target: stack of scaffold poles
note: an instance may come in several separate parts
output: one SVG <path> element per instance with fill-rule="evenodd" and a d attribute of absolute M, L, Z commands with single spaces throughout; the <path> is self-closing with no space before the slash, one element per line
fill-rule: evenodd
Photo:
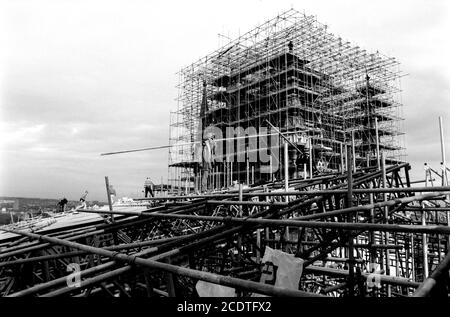
<path fill-rule="evenodd" d="M 0 228 L 13 234 L 10 238 L 0 241 L 0 295 L 9 297 L 32 296 L 44 297 L 63 296 L 164 297 L 169 296 L 198 297 L 195 286 L 199 280 L 236 289 L 237 296 L 248 296 L 254 293 L 272 296 L 329 297 L 355 296 L 360 297 L 449 296 L 450 245 L 448 187 L 411 187 L 408 163 L 386 167 L 381 170 L 370 168 L 303 179 L 281 180 L 260 185 L 200 195 L 170 196 L 139 199 L 144 206 L 99 211 L 87 208 L 79 212 L 102 214 L 105 220 L 51 230 L 30 231 Z M 260 282 L 265 247 L 281 250 L 304 260 L 302 274 L 298 289 L 285 288 Z"/>

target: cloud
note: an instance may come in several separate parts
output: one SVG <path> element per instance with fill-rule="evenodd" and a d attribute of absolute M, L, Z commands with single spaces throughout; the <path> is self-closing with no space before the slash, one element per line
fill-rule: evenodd
<path fill-rule="evenodd" d="M 45 124 L 39 124 L 25 125 L 18 123 L 9 123 L 3 122 L 0 126 L 0 139 L 2 140 L 1 145 L 4 147 L 14 146 L 18 144 L 32 144 L 38 140 L 40 135 L 42 134 L 46 126 Z"/>

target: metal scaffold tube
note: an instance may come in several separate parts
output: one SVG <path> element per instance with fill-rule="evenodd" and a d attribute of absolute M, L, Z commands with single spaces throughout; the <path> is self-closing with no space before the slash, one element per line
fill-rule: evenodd
<path fill-rule="evenodd" d="M 299 291 L 292 290 L 240 279 L 201 271 L 194 270 L 148 259 L 144 259 L 134 255 L 129 255 L 89 246 L 52 237 L 14 230 L 5 230 L 1 230 L 18 234 L 32 238 L 46 241 L 57 244 L 108 257 L 121 262 L 138 265 L 154 269 L 158 269 L 180 275 L 183 275 L 192 278 L 205 281 L 216 284 L 228 286 L 273 296 L 306 297 L 320 297 L 320 295 Z"/>

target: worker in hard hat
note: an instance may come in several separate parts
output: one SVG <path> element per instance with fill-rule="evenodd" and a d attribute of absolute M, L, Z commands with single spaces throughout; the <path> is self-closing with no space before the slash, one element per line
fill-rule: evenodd
<path fill-rule="evenodd" d="M 145 198 L 149 197 L 146 195 L 150 194 L 152 198 L 153 196 L 154 198 L 154 194 L 153 187 L 154 189 L 154 184 L 150 178 L 148 176 L 144 183 L 144 186 Z"/>
<path fill-rule="evenodd" d="M 112 185 L 109 185 L 109 194 L 111 199 L 111 203 L 114 203 L 114 200 L 116 196 L 116 191 Z"/>
<path fill-rule="evenodd" d="M 87 207 L 86 202 L 86 198 L 88 194 L 88 193 L 87 189 L 83 194 L 80 199 L 81 206 L 80 206 L 76 209 L 82 208 L 83 208 L 83 209 Z"/>
<path fill-rule="evenodd" d="M 428 185 L 428 181 L 430 181 L 432 187 L 433 185 L 433 180 L 431 172 L 431 167 L 426 163 L 424 163 L 425 177 L 425 184 L 426 188 Z"/>

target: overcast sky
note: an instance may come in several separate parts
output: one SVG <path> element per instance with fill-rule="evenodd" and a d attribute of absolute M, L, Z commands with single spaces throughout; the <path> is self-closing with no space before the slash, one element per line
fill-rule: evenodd
<path fill-rule="evenodd" d="M 450 43 L 450 0 L 418 1 L 360 1 L 292 1 L 236 0 L 220 1 L 61 1 L 31 1 L 13 0 L 0 3 L 0 195 L 77 199 L 85 189 L 90 191 L 89 199 L 106 200 L 104 176 L 108 175 L 119 196 L 140 196 L 145 177 L 150 176 L 159 184 L 161 177 L 167 180 L 167 150 L 101 157 L 99 153 L 168 144 L 169 111 L 176 109 L 177 71 L 218 48 L 223 41 L 218 32 L 233 38 L 291 8 L 317 16 L 319 21 L 328 25 L 330 31 L 370 51 L 377 50 L 400 61 L 402 71 L 408 74 L 402 81 L 407 153 L 417 179 L 423 177 L 423 162 L 427 161 L 437 168 L 440 161 L 438 115 L 444 116 L 445 137 L 450 148 Z"/>

